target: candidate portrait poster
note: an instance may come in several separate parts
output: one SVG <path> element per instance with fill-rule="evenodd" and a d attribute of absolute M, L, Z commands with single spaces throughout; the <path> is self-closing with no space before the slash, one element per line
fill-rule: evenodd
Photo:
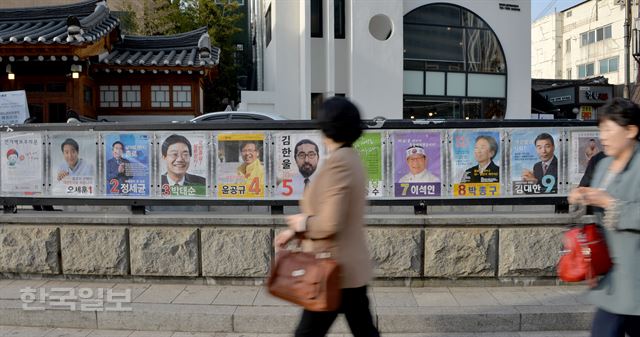
<path fill-rule="evenodd" d="M 150 196 L 150 145 L 151 135 L 147 133 L 106 133 L 103 138 L 104 144 L 104 174 L 106 186 L 106 195 L 111 196 Z"/>
<path fill-rule="evenodd" d="M 217 157 L 216 172 L 217 196 L 220 198 L 264 198 L 265 194 L 265 178 L 266 174 L 265 163 L 265 137 L 264 133 L 219 133 L 217 136 Z"/>
<path fill-rule="evenodd" d="M 50 193 L 54 196 L 91 196 L 96 195 L 97 179 L 97 151 L 96 136 L 88 133 L 80 132 L 74 132 L 73 134 L 65 133 L 53 133 L 50 137 L 50 146 L 49 151 L 50 163 L 49 176 L 51 188 Z"/>
<path fill-rule="evenodd" d="M 359 154 L 367 174 L 367 196 L 371 198 L 382 197 L 385 195 L 384 190 L 384 180 L 383 162 L 382 133 L 378 132 L 364 132 L 360 138 L 353 145 L 356 150 Z"/>
<path fill-rule="evenodd" d="M 513 195 L 539 195 L 558 194 L 559 178 L 561 175 L 561 157 L 560 134 L 559 130 L 550 128 L 543 131 L 528 129 L 512 129 L 510 132 L 510 172 L 509 176 Z"/>
<path fill-rule="evenodd" d="M 42 135 L 40 133 L 20 132 L 10 132 L 8 133 L 2 133 L 0 140 L 1 164 L 1 180 L 2 192 L 10 193 L 31 194 L 42 193 L 44 180 Z"/>
<path fill-rule="evenodd" d="M 465 198 L 482 197 L 495 197 L 501 195 L 500 171 L 503 166 L 501 154 L 501 132 L 496 130 L 486 130 L 464 129 L 464 130 L 451 130 L 451 168 L 453 191 L 453 196 Z"/>
<path fill-rule="evenodd" d="M 391 135 L 393 147 L 392 163 L 393 177 L 393 188 L 395 197 L 435 197 L 441 195 L 442 177 L 442 155 L 441 151 L 442 141 L 442 133 L 439 131 L 417 131 L 413 132 L 395 132 Z"/>
<path fill-rule="evenodd" d="M 207 187 L 209 172 L 209 137 L 207 133 L 201 132 L 158 132 L 157 136 L 158 144 L 156 152 L 156 157 L 158 161 L 157 181 L 160 185 L 159 190 L 162 197 L 172 198 L 189 197 L 207 197 Z"/>
<path fill-rule="evenodd" d="M 599 133 L 596 128 L 592 131 L 570 131 L 570 144 L 568 162 L 568 174 L 571 187 L 577 186 L 584 175 L 589 162 L 594 156 L 603 150 L 599 137 Z"/>
<path fill-rule="evenodd" d="M 274 197 L 279 198 L 283 198 L 298 199 L 302 197 L 305 187 L 312 183 L 317 175 L 318 171 L 325 159 L 325 151 L 320 131 L 306 131 L 304 132 L 277 132 L 273 133 L 273 140 L 275 144 L 274 155 L 275 187 Z"/>

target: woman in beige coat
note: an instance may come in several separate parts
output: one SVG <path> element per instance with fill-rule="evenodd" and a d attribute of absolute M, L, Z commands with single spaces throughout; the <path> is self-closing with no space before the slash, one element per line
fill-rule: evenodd
<path fill-rule="evenodd" d="M 342 271 L 341 279 L 342 299 L 340 308 L 333 312 L 313 312 L 304 310 L 299 324 L 296 330 L 295 336 L 324 336 L 339 313 L 344 313 L 350 328 L 354 336 L 379 336 L 371 316 L 367 294 L 367 284 L 371 277 L 372 271 L 371 262 L 365 239 L 363 216 L 365 205 L 365 172 L 358 154 L 351 146 L 362 134 L 359 110 L 347 98 L 333 97 L 324 102 L 319 113 L 318 122 L 324 136 L 323 140 L 328 153 L 328 158 L 317 173 L 316 177 L 306 190 L 300 203 L 302 213 L 287 217 L 288 228 L 277 236 L 275 242 L 277 248 L 283 248 L 298 232 L 304 235 L 302 246 L 305 251 L 316 252 L 329 251 L 337 259 Z"/>

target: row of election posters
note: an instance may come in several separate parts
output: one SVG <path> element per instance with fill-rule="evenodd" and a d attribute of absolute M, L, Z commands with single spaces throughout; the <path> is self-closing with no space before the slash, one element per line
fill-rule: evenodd
<path fill-rule="evenodd" d="M 300 199 L 328 156 L 319 131 L 234 131 L 216 132 L 194 131 L 130 132 L 101 132 L 82 132 L 13 132 L 0 134 L 0 194 L 11 196 L 47 195 L 59 197 L 136 197 L 248 199 Z M 366 132 L 354 145 L 359 154 L 368 177 L 367 190 L 369 198 L 486 198 L 521 196 L 546 196 L 563 195 L 580 182 L 591 157 L 601 151 L 597 130 L 582 128 L 555 128 L 541 129 L 511 128 L 513 129 L 387 130 Z"/>

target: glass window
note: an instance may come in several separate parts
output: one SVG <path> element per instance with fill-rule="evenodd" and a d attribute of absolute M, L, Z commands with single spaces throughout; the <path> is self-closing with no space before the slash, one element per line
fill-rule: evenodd
<path fill-rule="evenodd" d="M 49 92 L 66 92 L 67 85 L 65 84 L 67 83 L 61 83 L 58 82 L 54 83 L 47 83 L 46 87 L 46 91 Z"/>
<path fill-rule="evenodd" d="M 433 5 L 423 6 L 416 9 L 404 16 L 404 23 L 407 24 L 413 23 L 420 24 L 428 23 L 433 25 L 450 26 L 461 26 L 462 22 L 461 8 L 445 4 L 435 4 Z"/>
<path fill-rule="evenodd" d="M 265 15 L 265 48 L 268 47 L 271 41 L 272 37 L 272 33 L 271 14 L 271 6 L 270 4 Z"/>
<path fill-rule="evenodd" d="M 425 99 L 417 100 L 405 100 L 403 108 L 403 118 L 408 119 L 449 118 L 447 119 L 461 118 L 460 103 L 459 99 L 429 98 L 425 97 Z"/>
<path fill-rule="evenodd" d="M 570 69 L 567 69 L 566 74 L 567 74 L 566 77 L 567 75 L 566 79 L 572 79 L 572 69 L 568 68 Z"/>
<path fill-rule="evenodd" d="M 447 96 L 466 96 L 466 75 L 463 73 L 447 73 Z"/>
<path fill-rule="evenodd" d="M 345 39 L 345 24 L 346 26 L 345 17 L 345 0 L 334 0 L 334 37 L 337 39 Z"/>
<path fill-rule="evenodd" d="M 611 25 L 609 25 L 604 27 L 604 39 L 608 39 L 612 37 L 612 34 Z"/>
<path fill-rule="evenodd" d="M 424 72 L 420 71 L 404 70 L 404 94 L 411 95 L 424 95 Z"/>
<path fill-rule="evenodd" d="M 600 74 L 603 74 L 611 72 L 617 72 L 618 70 L 618 57 L 614 57 L 612 58 L 604 59 L 599 61 Z"/>
<path fill-rule="evenodd" d="M 567 39 L 565 45 L 565 52 L 568 53 L 571 51 L 571 39 Z"/>
<path fill-rule="evenodd" d="M 311 28 L 310 26 L 311 33 L 311 37 L 319 38 L 323 37 L 323 0 L 311 0 Z"/>
<path fill-rule="evenodd" d="M 590 63 L 586 65 L 586 76 L 593 76 L 594 74 L 594 63 Z"/>
<path fill-rule="evenodd" d="M 425 72 L 425 95 L 430 95 L 445 96 L 445 72 Z"/>
<path fill-rule="evenodd" d="M 122 107 L 141 107 L 141 91 L 139 85 L 122 85 Z"/>
<path fill-rule="evenodd" d="M 581 46 L 584 46 L 588 44 L 588 33 L 582 33 L 580 34 L 581 42 Z"/>
<path fill-rule="evenodd" d="M 119 107 L 119 89 L 117 85 L 102 85 L 99 87 L 100 95 L 100 107 L 108 108 L 115 107 Z"/>
<path fill-rule="evenodd" d="M 93 91 L 91 87 L 87 86 L 83 86 L 83 98 L 84 104 L 89 105 L 93 105 Z"/>
<path fill-rule="evenodd" d="M 603 28 L 600 28 L 596 30 L 596 41 L 600 41 L 604 39 Z"/>
<path fill-rule="evenodd" d="M 168 85 L 151 85 L 151 107 L 166 108 L 170 107 L 170 94 Z"/>
<path fill-rule="evenodd" d="M 191 93 L 191 86 L 185 85 L 173 85 L 173 108 L 191 108 L 192 104 Z"/>
<path fill-rule="evenodd" d="M 609 59 L 609 72 L 614 72 L 618 71 L 619 67 L 619 62 L 618 57 L 614 57 Z"/>
<path fill-rule="evenodd" d="M 477 74 L 469 73 L 468 78 L 468 96 L 477 97 L 494 97 L 501 98 L 505 97 L 506 89 L 506 77 L 503 75 Z"/>
<path fill-rule="evenodd" d="M 463 43 L 463 29 L 459 28 L 444 27 L 420 25 L 413 25 L 409 24 L 404 26 L 404 42 L 405 50 L 404 59 L 414 59 L 430 61 L 464 62 Z"/>
<path fill-rule="evenodd" d="M 594 43 L 595 43 L 595 31 L 590 31 L 588 34 L 588 42 L 589 44 Z"/>
<path fill-rule="evenodd" d="M 491 31 L 485 30 L 467 30 L 467 53 L 468 71 L 477 72 L 502 73 L 505 71 L 505 60 L 496 36 Z"/>

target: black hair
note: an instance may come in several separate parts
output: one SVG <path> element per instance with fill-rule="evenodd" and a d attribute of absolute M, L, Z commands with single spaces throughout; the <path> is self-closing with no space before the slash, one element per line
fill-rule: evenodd
<path fill-rule="evenodd" d="M 314 146 L 317 154 L 319 157 L 319 150 L 318 145 L 314 142 L 308 139 L 302 139 L 295 145 L 294 150 L 294 157 L 296 157 L 298 153 L 298 147 L 304 144 L 310 144 Z"/>
<path fill-rule="evenodd" d="M 123 150 L 124 150 L 125 147 L 123 143 L 119 141 L 115 141 L 112 145 L 112 149 L 114 148 L 116 144 L 120 144 Z"/>
<path fill-rule="evenodd" d="M 241 142 L 240 147 L 241 152 L 243 148 L 247 145 L 252 144 L 255 146 L 255 150 L 259 152 L 260 150 L 260 146 L 259 141 L 243 141 L 245 142 Z"/>
<path fill-rule="evenodd" d="M 546 133 L 541 133 L 536 137 L 534 141 L 534 145 L 536 145 L 537 141 L 542 140 L 549 140 L 554 147 L 555 145 L 554 140 L 552 136 L 550 134 Z"/>
<path fill-rule="evenodd" d="M 359 110 L 351 101 L 343 97 L 336 96 L 330 98 L 323 102 L 319 110 L 317 120 L 319 127 L 325 136 L 339 143 L 344 143 L 344 146 L 350 146 L 359 138 L 362 133 L 362 123 Z"/>
<path fill-rule="evenodd" d="M 64 147 L 65 145 L 69 145 L 73 147 L 76 151 L 77 152 L 79 152 L 79 146 L 77 142 L 74 139 L 68 138 L 61 144 L 61 151 L 64 152 Z"/>
<path fill-rule="evenodd" d="M 640 107 L 636 104 L 629 100 L 621 98 L 614 98 L 613 101 L 605 106 L 602 112 L 599 111 L 598 122 L 600 124 L 606 120 L 610 120 L 619 125 L 624 127 L 629 126 L 635 126 L 639 128 L 639 131 L 636 136 L 636 140 L 640 140 Z"/>
<path fill-rule="evenodd" d="M 161 152 L 163 157 L 166 157 L 167 155 L 168 148 L 172 145 L 178 143 L 182 143 L 186 145 L 188 147 L 189 155 L 192 156 L 192 149 L 191 144 L 187 138 L 181 135 L 173 134 L 166 138 L 161 147 Z"/>
<path fill-rule="evenodd" d="M 494 152 L 494 155 L 490 158 L 493 160 L 497 154 L 498 149 L 498 145 L 496 140 L 494 137 L 486 135 L 481 135 L 476 138 L 475 143 L 476 143 L 481 139 L 483 139 L 487 141 L 490 147 L 490 150 Z"/>

